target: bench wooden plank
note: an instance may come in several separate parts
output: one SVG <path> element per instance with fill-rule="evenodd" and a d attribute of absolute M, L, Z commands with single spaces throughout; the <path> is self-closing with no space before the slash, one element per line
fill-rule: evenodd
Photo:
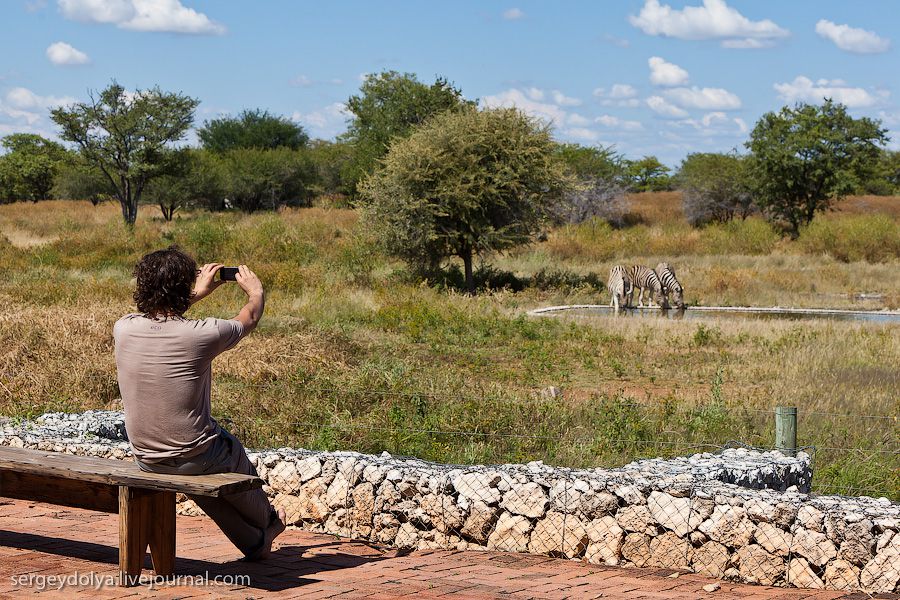
<path fill-rule="evenodd" d="M 0 497 L 12 498 L 43 502 L 76 508 L 112 513 L 118 512 L 118 486 L 86 481 L 75 480 L 54 476 L 0 470 Z"/>
<path fill-rule="evenodd" d="M 118 486 L 126 486 L 153 490 L 179 492 L 196 495 L 218 497 L 261 487 L 264 483 L 261 479 L 248 475 L 229 473 L 205 475 L 173 475 L 149 473 L 140 470 L 133 462 L 73 455 L 46 451 L 0 446 L 0 470 L 10 471 Z"/>

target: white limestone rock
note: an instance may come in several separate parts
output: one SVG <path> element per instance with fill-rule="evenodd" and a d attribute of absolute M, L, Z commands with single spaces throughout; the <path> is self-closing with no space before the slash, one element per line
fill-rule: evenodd
<path fill-rule="evenodd" d="M 756 527 L 747 517 L 746 510 L 742 507 L 716 505 L 710 517 L 698 526 L 698 530 L 705 534 L 711 539 L 730 547 L 739 548 L 748 544 L 753 537 Z"/>
<path fill-rule="evenodd" d="M 794 558 L 789 561 L 787 580 L 793 587 L 818 589 L 824 587 L 824 583 L 813 570 L 805 559 L 801 558 Z"/>
<path fill-rule="evenodd" d="M 543 487 L 535 483 L 531 482 L 523 485 L 515 485 L 507 492 L 504 495 L 500 506 L 511 513 L 531 518 L 539 518 L 544 516 L 549 502 L 549 497 Z"/>
<path fill-rule="evenodd" d="M 828 538 L 826 534 L 801 528 L 798 528 L 794 533 L 791 546 L 791 553 L 806 558 L 810 564 L 821 567 L 823 566 L 830 560 L 837 557 L 837 550 L 832 541 Z"/>
<path fill-rule="evenodd" d="M 588 562 L 613 566 L 618 565 L 621 557 L 621 549 L 625 533 L 613 516 L 604 516 L 589 523 L 586 527 L 589 543 L 584 555 Z"/>
<path fill-rule="evenodd" d="M 573 558 L 582 554 L 587 547 L 588 537 L 584 524 L 577 516 L 551 511 L 544 518 L 537 521 L 532 532 L 528 547 L 529 552 L 539 554 L 548 554 Z"/>
<path fill-rule="evenodd" d="M 493 531 L 488 538 L 487 547 L 493 550 L 513 552 L 527 552 L 532 526 L 531 521 L 523 516 L 504 512 L 499 517 Z"/>

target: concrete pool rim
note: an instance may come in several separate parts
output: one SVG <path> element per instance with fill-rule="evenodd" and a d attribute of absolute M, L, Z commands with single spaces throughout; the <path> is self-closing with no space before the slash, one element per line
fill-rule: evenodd
<path fill-rule="evenodd" d="M 900 310 L 864 310 L 842 309 L 812 308 L 764 307 L 727 306 L 689 306 L 684 310 L 692 312 L 716 312 L 742 314 L 789 314 L 819 316 L 853 316 L 900 317 Z M 604 304 L 573 304 L 571 305 L 559 305 L 532 309 L 526 312 L 531 316 L 538 316 L 572 310 L 598 310 L 609 311 L 613 308 Z M 659 308 L 639 307 L 629 307 L 630 310 L 660 310 Z"/>

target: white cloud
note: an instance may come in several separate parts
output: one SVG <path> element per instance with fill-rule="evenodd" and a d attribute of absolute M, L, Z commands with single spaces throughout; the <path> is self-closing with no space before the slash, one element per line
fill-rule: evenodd
<path fill-rule="evenodd" d="M 734 110 L 741 107 L 741 101 L 738 96 L 724 89 L 718 88 L 699 88 L 695 86 L 689 88 L 685 87 L 668 89 L 663 94 L 675 104 L 684 108 L 688 108 L 708 110 Z"/>
<path fill-rule="evenodd" d="M 530 87 L 525 90 L 525 92 L 531 100 L 540 101 L 544 100 L 545 94 L 543 90 L 535 87 Z"/>
<path fill-rule="evenodd" d="M 211 20 L 204 14 L 182 5 L 180 0 L 58 0 L 58 5 L 64 17 L 77 21 L 110 24 L 114 24 L 119 28 L 140 31 L 222 35 L 227 31 L 224 26 Z"/>
<path fill-rule="evenodd" d="M 724 47 L 760 47 L 760 43 L 771 45 L 775 40 L 788 36 L 789 32 L 768 19 L 757 21 L 752 21 L 733 8 L 728 6 L 725 0 L 703 0 L 703 6 L 687 6 L 680 10 L 674 9 L 670 6 L 660 4 L 659 0 L 646 0 L 638 16 L 630 15 L 629 22 L 649 35 L 658 35 L 687 40 L 721 39 Z"/>
<path fill-rule="evenodd" d="M 334 136 L 343 131 L 347 119 L 350 113 L 347 109 L 346 105 L 340 102 L 335 102 L 325 107 L 309 113 L 302 113 L 297 111 L 292 114 L 291 119 L 309 128 L 314 136 L 329 138 Z"/>
<path fill-rule="evenodd" d="M 518 89 L 513 88 L 495 95 L 487 95 L 479 101 L 487 108 L 512 107 L 516 108 L 531 116 L 552 124 L 562 124 L 566 122 L 567 112 L 555 104 L 545 103 L 534 100 L 530 96 Z"/>
<path fill-rule="evenodd" d="M 636 107 L 640 106 L 640 102 L 636 97 L 638 93 L 634 87 L 628 84 L 615 83 L 608 91 L 606 88 L 596 88 L 593 92 L 594 96 L 601 99 L 601 104 L 605 106 Z"/>
<path fill-rule="evenodd" d="M 59 66 L 70 65 L 79 65 L 88 64 L 90 60 L 87 54 L 64 42 L 60 41 L 52 44 L 46 49 L 46 54 L 49 60 L 54 64 Z"/>
<path fill-rule="evenodd" d="M 23 122 L 30 126 L 38 122 L 41 118 L 41 114 L 35 112 L 17 109 L 7 105 L 2 101 L 0 101 L 0 115 L 3 115 L 19 122 Z"/>
<path fill-rule="evenodd" d="M 688 72 L 678 65 L 668 62 L 659 56 L 654 56 L 648 59 L 648 64 L 650 68 L 650 80 L 654 85 L 665 86 L 679 86 L 684 85 L 688 82 L 689 76 Z"/>
<path fill-rule="evenodd" d="M 6 101 L 15 108 L 24 110 L 31 109 L 45 109 L 73 103 L 77 100 L 71 97 L 41 96 L 24 87 L 16 87 L 8 91 L 6 95 Z"/>
<path fill-rule="evenodd" d="M 620 84 L 618 83 L 613 85 L 609 94 L 609 97 L 615 99 L 622 99 L 635 97 L 637 94 L 637 90 L 632 86 L 628 84 Z"/>
<path fill-rule="evenodd" d="M 774 46 L 775 42 L 771 40 L 762 40 L 754 38 L 746 38 L 742 39 L 737 39 L 723 40 L 720 45 L 725 48 L 738 49 L 751 49 L 768 48 Z"/>
<path fill-rule="evenodd" d="M 826 97 L 852 108 L 868 107 L 877 104 L 879 100 L 878 96 L 885 98 L 889 95 L 886 91 L 873 95 L 863 88 L 851 87 L 839 79 L 832 80 L 820 79 L 815 82 L 805 76 L 799 76 L 789 83 L 776 83 L 773 87 L 778 93 L 779 98 L 787 102 L 800 102 L 819 103 Z"/>
<path fill-rule="evenodd" d="M 670 121 L 668 126 L 677 129 L 692 131 L 703 137 L 722 136 L 732 137 L 741 136 L 747 133 L 748 129 L 744 121 L 739 118 L 729 118 L 723 111 L 709 112 L 699 119 L 686 119 L 675 121 Z"/>
<path fill-rule="evenodd" d="M 607 128 L 626 131 L 637 131 L 643 129 L 643 125 L 638 121 L 628 120 L 624 120 L 614 116 L 606 114 L 596 118 L 595 122 Z"/>
<path fill-rule="evenodd" d="M 558 90 L 553 90 L 551 94 L 554 103 L 561 106 L 578 106 L 582 104 L 582 100 L 575 98 L 566 96 Z"/>
<path fill-rule="evenodd" d="M 828 20 L 822 19 L 817 22 L 815 30 L 820 36 L 831 41 L 839 48 L 849 52 L 865 54 L 870 53 L 884 53 L 890 48 L 890 40 L 879 36 L 874 32 L 852 27 L 848 25 L 838 25 Z"/>
<path fill-rule="evenodd" d="M 567 116 L 567 123 L 571 125 L 580 126 L 584 126 L 590 124 L 591 120 L 577 113 L 573 113 Z"/>
<path fill-rule="evenodd" d="M 666 101 L 663 97 L 657 96 L 651 96 L 646 101 L 648 107 L 659 115 L 671 118 L 683 118 L 688 116 L 688 112 Z"/>
<path fill-rule="evenodd" d="M 582 127 L 576 127 L 574 128 L 567 129 L 560 132 L 566 137 L 594 142 L 599 139 L 598 133 L 590 129 Z"/>
<path fill-rule="evenodd" d="M 525 17 L 525 13 L 518 8 L 511 8 L 505 11 L 504 11 L 502 16 L 504 20 L 520 20 Z"/>

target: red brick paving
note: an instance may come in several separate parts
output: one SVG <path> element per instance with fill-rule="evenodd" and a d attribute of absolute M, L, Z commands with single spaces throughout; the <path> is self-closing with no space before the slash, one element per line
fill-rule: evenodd
<path fill-rule="evenodd" d="M 226 598 L 383 599 L 408 598 L 418 600 L 440 598 L 456 600 L 498 598 L 521 600 L 531 598 L 554 599 L 622 598 L 651 600 L 726 599 L 759 600 L 855 600 L 871 596 L 831 591 L 795 590 L 717 582 L 722 588 L 710 594 L 701 588 L 714 580 L 687 573 L 672 578 L 672 570 L 616 568 L 538 556 L 492 552 L 427 551 L 404 552 L 297 530 L 287 530 L 278 540 L 271 559 L 260 563 L 246 563 L 210 520 L 202 517 L 178 517 L 176 573 L 181 576 L 210 574 L 208 585 L 166 584 L 128 588 L 105 586 L 95 590 L 88 583 L 118 576 L 117 516 L 30 502 L 0 499 L 0 599 L 36 595 L 53 598 Z M 95 578 L 82 584 L 41 592 L 22 578 L 31 574 L 33 583 L 50 576 Z M 211 581 L 215 576 L 249 575 L 249 585 Z M 885 598 L 900 598 L 896 595 L 878 595 Z"/>

